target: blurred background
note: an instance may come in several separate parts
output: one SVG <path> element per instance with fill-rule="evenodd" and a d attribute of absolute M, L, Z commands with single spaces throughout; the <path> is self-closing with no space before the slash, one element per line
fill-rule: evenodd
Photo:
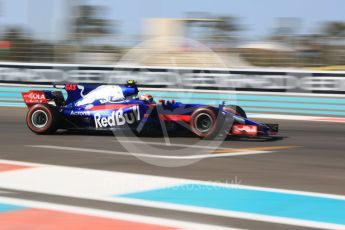
<path fill-rule="evenodd" d="M 165 66 L 171 64 L 170 55 L 174 55 L 174 65 L 197 67 L 201 65 L 209 67 L 220 67 L 214 55 L 210 55 L 212 50 L 231 68 L 283 67 L 319 70 L 345 70 L 345 16 L 343 12 L 345 2 L 340 0 L 317 1 L 307 0 L 302 1 L 294 0 L 284 2 L 271 0 L 253 1 L 249 0 L 237 1 L 222 0 L 210 1 L 197 0 L 181 1 L 129 0 L 125 1 L 107 0 L 1 0 L 0 5 L 0 60 L 15 62 L 70 63 L 85 64 L 115 64 L 131 49 L 142 49 L 146 54 L 146 58 L 137 64 L 151 66 Z M 199 43 L 184 42 L 159 44 L 144 42 L 158 37 L 185 37 Z"/>

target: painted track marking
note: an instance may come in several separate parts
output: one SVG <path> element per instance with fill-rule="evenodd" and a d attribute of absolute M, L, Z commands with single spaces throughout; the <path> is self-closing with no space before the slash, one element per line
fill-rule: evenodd
<path fill-rule="evenodd" d="M 214 153 L 218 154 L 236 152 L 254 151 L 264 151 L 281 150 L 285 150 L 293 148 L 298 148 L 303 146 L 267 146 L 265 147 L 255 147 L 249 148 L 231 149 L 218 149 L 213 152 Z"/>
<path fill-rule="evenodd" d="M 258 114 L 254 113 L 256 114 L 249 114 L 248 116 L 251 118 L 273 119 L 284 120 L 293 120 L 302 121 L 321 122 L 334 122 L 345 123 L 345 118 L 343 117 L 324 117 L 312 116 L 294 115 L 274 114 Z"/>
<path fill-rule="evenodd" d="M 164 143 L 156 142 L 145 141 L 141 141 L 123 140 L 119 139 L 118 141 L 114 141 L 114 142 L 121 143 L 121 142 L 125 143 L 142 144 L 154 145 L 168 147 L 178 147 L 187 148 L 204 149 L 209 149 L 214 150 L 215 148 L 215 147 L 204 145 L 202 145 L 198 142 L 197 144 L 199 145 L 183 144 L 171 143 L 168 145 Z M 219 147 L 216 149 L 233 149 L 231 148 L 225 148 Z"/>
<path fill-rule="evenodd" d="M 345 196 L 329 194 L 323 194 L 310 192 L 268 188 L 233 184 L 229 184 L 192 180 L 155 176 L 137 174 L 106 171 L 40 164 L 38 167 L 1 173 L 0 174 L 1 185 L 5 188 L 17 190 L 59 195 L 104 201 L 158 208 L 163 209 L 189 212 L 251 220 L 308 227 L 328 229 L 345 229 L 345 225 L 329 222 L 312 221 L 301 218 L 290 218 L 272 215 L 243 212 L 232 210 L 221 210 L 213 207 L 203 207 L 136 199 L 125 197 L 126 194 L 138 193 L 157 189 L 179 188 L 192 184 L 210 187 L 219 187 L 229 190 L 248 190 L 259 193 L 264 192 L 279 194 L 285 196 L 284 194 L 302 196 L 307 196 L 314 199 L 327 200 L 335 199 L 337 203 L 345 204 Z M 255 207 L 255 202 L 251 202 L 247 204 Z M 0 161 L 4 163 L 12 163 L 9 161 Z M 296 207 L 297 213 L 300 209 Z M 331 211 L 338 211 L 336 209 L 330 210 Z M 209 199 L 217 199 L 217 197 L 211 198 Z M 12 162 L 14 163 L 21 164 L 18 162 Z M 65 184 L 61 187 L 61 183 Z"/>
<path fill-rule="evenodd" d="M 33 208 L 55 211 L 66 213 L 76 214 L 93 217 L 91 216 L 117 220 L 135 222 L 152 225 L 163 226 L 171 228 L 186 229 L 202 229 L 209 230 L 207 229 L 223 230 L 227 229 L 231 230 L 236 230 L 235 228 L 231 228 L 212 225 L 193 223 L 194 222 L 181 221 L 169 219 L 153 217 L 146 216 L 133 214 L 128 214 L 119 212 L 99 210 L 100 209 L 85 208 L 73 206 L 56 204 L 45 202 L 26 200 L 14 198 L 4 198 L 0 197 L 0 202 Z M 0 215 L 1 218 L 1 212 Z"/>
<path fill-rule="evenodd" d="M 200 154 L 196 155 L 180 156 L 173 156 L 159 155 L 140 153 L 134 153 L 122 152 L 96 149 L 80 148 L 62 146 L 42 145 L 27 145 L 27 147 L 37 148 L 50 149 L 69 151 L 86 152 L 98 153 L 114 155 L 127 156 L 134 156 L 146 158 L 151 158 L 173 160 L 196 159 L 205 159 L 209 158 L 228 157 L 235 156 L 252 155 L 259 154 L 272 153 L 272 151 L 246 151 L 246 150 L 235 153 L 213 154 Z"/>

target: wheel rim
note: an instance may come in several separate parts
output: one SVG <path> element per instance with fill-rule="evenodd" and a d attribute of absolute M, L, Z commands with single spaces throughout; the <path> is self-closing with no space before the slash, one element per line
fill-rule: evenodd
<path fill-rule="evenodd" d="M 31 123 L 37 128 L 43 128 L 47 125 L 48 121 L 48 115 L 45 111 L 41 110 L 37 110 L 32 114 L 31 119 Z"/>
<path fill-rule="evenodd" d="M 213 120 L 211 116 L 209 114 L 205 113 L 201 113 L 197 115 L 195 119 L 194 125 L 197 130 L 202 133 L 206 133 L 211 130 L 211 129 L 213 126 Z"/>

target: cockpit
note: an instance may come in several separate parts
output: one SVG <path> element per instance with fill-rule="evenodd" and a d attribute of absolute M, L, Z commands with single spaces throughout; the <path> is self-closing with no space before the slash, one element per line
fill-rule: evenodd
<path fill-rule="evenodd" d="M 152 95 L 148 94 L 144 94 L 140 96 L 139 99 L 140 100 L 147 102 L 150 104 L 155 104 L 155 102 Z"/>

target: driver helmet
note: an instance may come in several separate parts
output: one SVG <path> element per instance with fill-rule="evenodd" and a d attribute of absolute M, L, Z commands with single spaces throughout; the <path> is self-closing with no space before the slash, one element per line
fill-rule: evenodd
<path fill-rule="evenodd" d="M 153 99 L 152 95 L 148 94 L 144 94 L 140 96 L 139 99 L 140 100 L 146 101 L 150 103 L 153 103 Z"/>

